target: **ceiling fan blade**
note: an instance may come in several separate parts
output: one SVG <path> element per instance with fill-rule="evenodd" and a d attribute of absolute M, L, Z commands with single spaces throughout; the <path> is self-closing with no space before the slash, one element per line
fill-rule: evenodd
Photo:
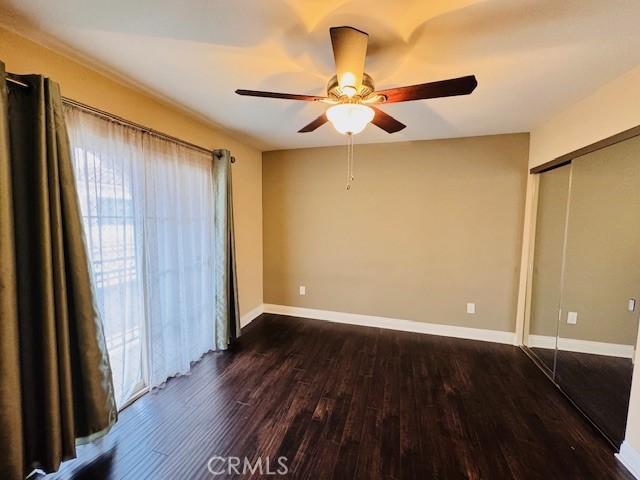
<path fill-rule="evenodd" d="M 298 131 L 298 133 L 306 133 L 311 132 L 315 130 L 324 124 L 328 121 L 326 114 L 323 113 L 323 114 L 318 117 L 307 125 Z"/>
<path fill-rule="evenodd" d="M 249 96 L 271 98 L 294 100 L 309 101 L 321 101 L 326 99 L 326 97 L 310 95 L 291 94 L 285 93 L 271 92 L 239 89 L 234 92 L 243 96 Z"/>
<path fill-rule="evenodd" d="M 376 93 L 386 97 L 385 103 L 392 103 L 416 100 L 464 95 L 472 93 L 478 84 L 475 75 L 471 75 L 463 77 L 427 83 L 378 91 Z"/>
<path fill-rule="evenodd" d="M 407 127 L 406 126 L 391 116 L 379 109 L 375 107 L 370 107 L 375 111 L 375 116 L 371 122 L 388 133 L 394 133 L 403 129 Z"/>
<path fill-rule="evenodd" d="M 343 26 L 330 28 L 330 33 L 335 63 L 338 83 L 340 87 L 350 86 L 355 88 L 357 92 L 361 88 L 368 42 L 368 34 L 349 26 Z"/>

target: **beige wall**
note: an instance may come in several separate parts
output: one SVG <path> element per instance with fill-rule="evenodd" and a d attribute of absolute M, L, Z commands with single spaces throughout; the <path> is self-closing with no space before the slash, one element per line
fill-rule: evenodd
<path fill-rule="evenodd" d="M 559 156 L 636 126 L 640 125 L 640 65 L 619 78 L 605 85 L 588 97 L 570 106 L 542 124 L 531 130 L 530 163 L 532 167 L 542 164 Z"/>
<path fill-rule="evenodd" d="M 530 166 L 539 165 L 564 154 L 640 124 L 640 65 L 633 70 L 604 86 L 590 96 L 560 112 L 555 116 L 531 131 L 530 160 Z M 635 368 L 634 373 L 626 437 L 631 447 L 640 453 L 640 369 Z M 636 366 L 640 360 L 640 336 L 636 344 Z M 530 229 L 526 226 L 523 244 L 528 245 Z M 528 261 L 528 249 L 524 248 L 523 264 Z M 524 323 L 523 317 L 519 317 L 519 322 Z M 520 295 L 520 302 L 524 301 Z"/>
<path fill-rule="evenodd" d="M 14 33 L 0 28 L 0 61 L 4 62 L 8 71 L 15 73 L 40 73 L 52 78 L 60 84 L 63 95 L 160 131 L 209 148 L 228 148 L 238 160 L 233 168 L 234 209 L 237 247 L 240 307 L 242 315 L 262 303 L 262 225 L 261 192 L 262 184 L 261 171 L 262 167 L 261 152 L 241 140 L 235 139 L 213 125 L 141 90 L 124 84 Z"/>
<path fill-rule="evenodd" d="M 345 190 L 346 146 L 267 152 L 263 154 L 264 271 L 265 303 L 277 304 L 514 332 L 528 152 L 528 134 L 518 134 L 445 140 L 355 146 L 355 181 L 350 191 Z M 466 314 L 466 302 L 477 303 L 477 315 Z M 307 286 L 307 296 L 298 296 L 299 285 Z"/>

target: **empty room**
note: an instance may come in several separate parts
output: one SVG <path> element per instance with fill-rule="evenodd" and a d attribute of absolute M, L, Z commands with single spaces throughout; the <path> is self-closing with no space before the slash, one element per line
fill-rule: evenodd
<path fill-rule="evenodd" d="M 113 0 L 0 0 L 0 480 L 383 479 L 640 479 L 640 335 L 640 2 L 633 0 L 366 0 Z"/>

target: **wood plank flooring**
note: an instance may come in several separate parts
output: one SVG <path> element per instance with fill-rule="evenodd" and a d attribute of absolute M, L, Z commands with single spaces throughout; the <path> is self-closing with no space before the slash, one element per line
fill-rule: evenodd
<path fill-rule="evenodd" d="M 81 447 L 78 459 L 67 461 L 59 473 L 46 478 L 75 479 L 197 479 L 230 478 L 236 475 L 211 475 L 206 464 L 212 456 L 247 457 L 254 465 L 256 457 L 287 457 L 288 478 L 334 479 L 583 479 L 632 478 L 615 459 L 609 446 L 568 403 L 518 347 L 354 326 L 265 314 L 244 330 L 240 341 L 231 352 L 206 354 L 189 375 L 169 380 L 164 388 L 147 394 L 122 412 L 118 423 L 100 445 Z M 240 478 L 261 478 L 258 473 Z"/>

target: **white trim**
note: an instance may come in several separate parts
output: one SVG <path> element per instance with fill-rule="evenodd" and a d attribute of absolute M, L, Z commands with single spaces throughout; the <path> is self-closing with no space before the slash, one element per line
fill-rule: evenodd
<path fill-rule="evenodd" d="M 516 314 L 516 338 L 515 345 L 519 346 L 524 343 L 529 331 L 532 281 L 533 275 L 533 262 L 535 246 L 535 236 L 537 220 L 537 214 L 539 183 L 539 175 L 535 174 L 529 174 L 527 180 L 525 199 L 525 212 L 522 241 L 521 257 Z"/>
<path fill-rule="evenodd" d="M 511 345 L 515 344 L 515 332 L 499 331 L 466 327 L 421 322 L 409 320 L 341 312 L 268 304 L 264 304 L 264 313 L 286 315 L 347 324 L 419 333 L 450 337 L 478 340 Z"/>
<path fill-rule="evenodd" d="M 255 308 L 245 314 L 241 316 L 240 323 L 241 328 L 243 328 L 252 322 L 252 321 L 263 313 L 264 313 L 264 304 L 260 304 Z"/>
<path fill-rule="evenodd" d="M 535 348 L 550 349 L 556 349 L 556 337 L 530 334 L 528 336 L 528 344 L 527 346 Z"/>
<path fill-rule="evenodd" d="M 632 359 L 634 357 L 635 345 L 628 345 L 581 340 L 565 338 L 558 338 L 558 350 L 580 353 L 584 353 Z M 555 349 L 556 345 L 556 338 L 551 336 L 535 335 L 529 335 L 529 346 L 538 348 Z"/>
<path fill-rule="evenodd" d="M 631 446 L 628 441 L 624 441 L 620 449 L 620 452 L 615 455 L 618 460 L 623 464 L 636 479 L 640 479 L 640 453 Z"/>

